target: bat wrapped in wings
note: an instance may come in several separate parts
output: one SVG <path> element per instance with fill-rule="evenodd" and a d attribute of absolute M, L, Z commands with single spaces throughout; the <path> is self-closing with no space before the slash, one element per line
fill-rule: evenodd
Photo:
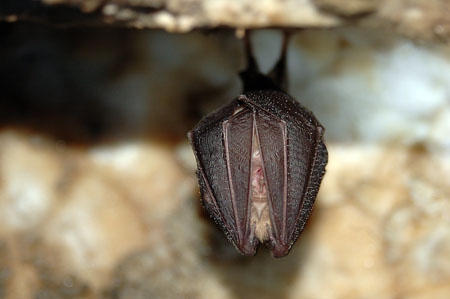
<path fill-rule="evenodd" d="M 260 243 L 266 243 L 274 257 L 281 257 L 286 255 L 304 228 L 312 209 L 324 173 L 328 155 L 323 140 L 324 129 L 314 116 L 286 93 L 280 89 L 273 79 L 280 70 L 284 71 L 285 53 L 276 65 L 271 77 L 260 74 L 249 49 L 249 68 L 241 74 L 244 82 L 244 92 L 226 106 L 201 120 L 188 135 L 196 157 L 198 169 L 197 171 L 203 206 L 209 214 L 220 226 L 228 238 L 243 255 L 254 255 Z"/>

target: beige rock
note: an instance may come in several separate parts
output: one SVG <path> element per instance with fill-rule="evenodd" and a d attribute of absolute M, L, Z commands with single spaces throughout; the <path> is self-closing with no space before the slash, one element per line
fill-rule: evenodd
<path fill-rule="evenodd" d="M 178 297 L 207 298 L 272 298 L 281 292 L 288 298 L 389 298 L 394 296 L 421 298 L 431 297 L 444 298 L 449 294 L 450 266 L 449 183 L 445 176 L 450 159 L 412 150 L 406 147 L 329 145 L 330 162 L 314 213 L 307 229 L 288 257 L 275 260 L 263 249 L 253 258 L 242 258 L 214 226 L 198 216 L 199 209 L 195 194 L 195 178 L 181 169 L 174 152 L 169 147 L 152 143 L 136 142 L 95 147 L 90 150 L 76 150 L 35 135 L 7 131 L 0 135 L 2 170 L 1 204 L 3 212 L 8 211 L 10 217 L 2 217 L 2 258 L 0 262 L 1 282 L 7 294 L 14 294 L 14 298 L 28 298 L 33 295 L 63 297 L 70 293 L 83 298 L 95 298 L 101 293 L 118 298 Z M 22 181 L 34 187 L 25 193 L 8 191 Z M 39 200 L 25 200 L 28 194 L 39 194 Z M 22 210 L 14 208 L 22 198 L 24 202 Z M 431 167 L 431 172 L 421 171 L 425 167 Z"/>

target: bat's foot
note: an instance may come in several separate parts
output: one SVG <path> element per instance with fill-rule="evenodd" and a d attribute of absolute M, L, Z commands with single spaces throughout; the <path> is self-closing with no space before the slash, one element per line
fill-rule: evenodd
<path fill-rule="evenodd" d="M 255 58 L 253 52 L 249 30 L 244 34 L 244 43 L 247 62 L 247 68 L 243 71 L 240 74 L 243 84 L 244 93 L 248 91 L 269 89 L 282 91 L 287 90 L 286 55 L 290 33 L 286 31 L 283 31 L 283 39 L 281 53 L 280 57 L 272 69 L 267 76 L 262 74 L 259 69 Z"/>
<path fill-rule="evenodd" d="M 268 75 L 282 90 L 287 91 L 288 87 L 287 70 L 287 49 L 291 33 L 287 31 L 283 31 L 283 38 L 281 52 L 280 57 Z"/>

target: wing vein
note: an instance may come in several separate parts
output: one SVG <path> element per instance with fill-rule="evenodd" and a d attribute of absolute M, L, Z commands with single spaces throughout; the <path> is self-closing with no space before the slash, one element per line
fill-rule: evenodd
<path fill-rule="evenodd" d="M 229 123 L 230 122 L 226 121 L 223 124 L 223 130 L 225 147 L 225 151 L 227 167 L 227 175 L 229 183 L 230 195 L 233 209 L 235 224 L 238 231 L 239 240 L 238 241 L 239 245 L 243 240 L 242 235 L 242 229 L 240 223 L 238 223 L 239 219 L 236 204 L 235 190 L 234 188 L 233 181 L 231 173 L 230 157 L 229 146 L 228 131 Z"/>
<path fill-rule="evenodd" d="M 283 193 L 283 227 L 282 236 L 283 240 L 287 240 L 286 236 L 287 226 L 287 200 L 288 202 L 287 193 L 287 183 L 288 185 L 287 178 L 288 175 L 287 172 L 288 159 L 287 154 L 287 133 L 286 131 L 287 129 L 285 121 L 281 120 L 281 126 L 283 142 L 283 152 L 284 158 L 283 171 L 284 175 L 283 180 L 284 180 Z"/>

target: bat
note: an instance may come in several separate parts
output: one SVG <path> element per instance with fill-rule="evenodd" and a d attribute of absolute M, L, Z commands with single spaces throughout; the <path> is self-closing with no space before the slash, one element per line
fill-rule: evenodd
<path fill-rule="evenodd" d="M 282 56 L 272 72 L 267 76 L 261 74 L 257 68 L 247 41 L 248 69 L 240 74 L 244 84 L 244 92 L 224 107 L 201 120 L 188 135 L 196 158 L 198 169 L 197 173 L 203 206 L 210 216 L 221 228 L 227 237 L 242 255 L 255 255 L 259 244 L 264 243 L 270 250 L 273 257 L 282 257 L 287 255 L 303 229 L 309 217 L 324 174 L 328 158 L 327 150 L 323 140 L 324 129 L 311 112 L 307 110 L 280 88 L 280 84 L 275 80 L 284 69 L 286 42 L 284 42 Z"/>

